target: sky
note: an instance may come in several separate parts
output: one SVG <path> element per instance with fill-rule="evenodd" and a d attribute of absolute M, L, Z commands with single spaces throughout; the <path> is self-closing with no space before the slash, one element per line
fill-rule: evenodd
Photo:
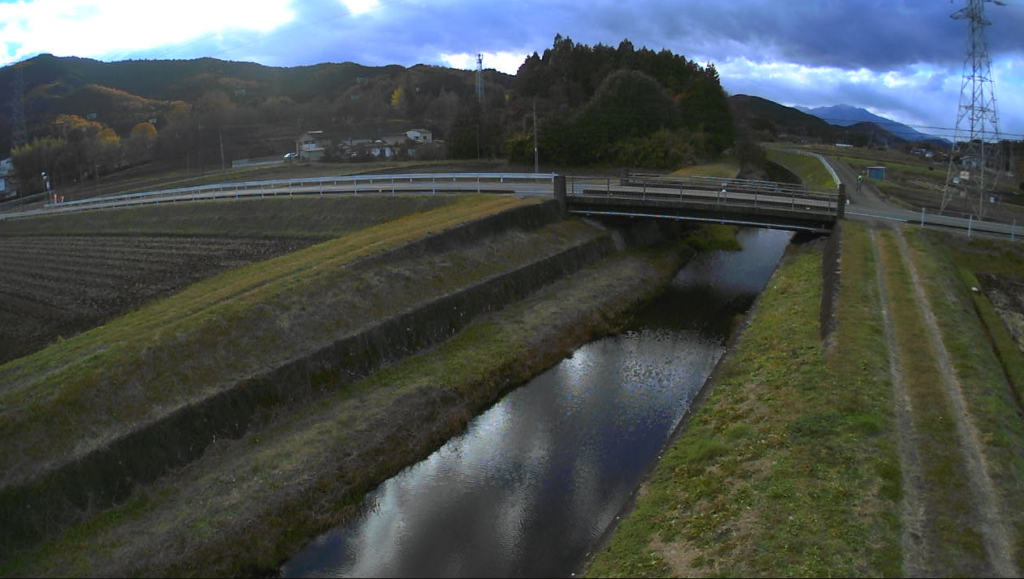
<path fill-rule="evenodd" d="M 714 63 L 729 94 L 752 94 L 788 105 L 819 106 L 850 104 L 913 126 L 951 129 L 921 130 L 935 134 L 950 133 L 956 122 L 967 35 L 967 21 L 950 18 L 967 0 L 505 0 L 501 2 L 454 0 L 16 0 L 0 0 L 0 66 L 43 53 L 111 60 L 211 57 L 281 66 L 351 61 L 367 65 L 423 63 L 474 69 L 476 53 L 484 54 L 484 66 L 513 74 L 527 55 L 550 47 L 557 33 L 578 43 L 616 45 L 627 37 L 637 48 L 666 49 L 701 63 Z M 1006 0 L 1006 6 L 984 4 L 991 24 L 986 29 L 1002 134 L 1019 139 L 1024 137 L 1024 0 Z"/>

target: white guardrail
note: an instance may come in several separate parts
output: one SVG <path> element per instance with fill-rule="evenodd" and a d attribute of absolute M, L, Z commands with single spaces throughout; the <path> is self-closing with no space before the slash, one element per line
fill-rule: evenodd
<path fill-rule="evenodd" d="M 553 173 L 425 173 L 343 176 L 239 182 L 160 190 L 118 195 L 97 197 L 59 203 L 46 203 L 42 209 L 0 213 L 0 219 L 108 207 L 117 207 L 155 203 L 266 196 L 362 193 L 420 194 L 485 192 L 530 195 L 552 195 Z"/>

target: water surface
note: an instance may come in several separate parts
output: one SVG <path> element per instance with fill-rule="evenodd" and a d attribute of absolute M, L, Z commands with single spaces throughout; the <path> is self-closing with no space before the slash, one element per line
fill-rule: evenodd
<path fill-rule="evenodd" d="M 637 316 L 630 330 L 581 346 L 573 355 L 511 393 L 470 422 L 467 430 L 423 461 L 409 467 L 367 495 L 362 515 L 314 540 L 281 568 L 283 576 L 420 576 L 487 577 L 568 575 L 581 565 L 639 483 L 719 359 L 734 323 L 749 307 L 775 267 L 791 235 L 787 232 L 751 229 L 738 234 L 744 251 L 707 253 L 684 266 L 664 294 Z"/>

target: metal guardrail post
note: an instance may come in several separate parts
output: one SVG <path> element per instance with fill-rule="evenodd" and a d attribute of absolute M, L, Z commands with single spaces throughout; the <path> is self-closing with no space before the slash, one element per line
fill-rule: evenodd
<path fill-rule="evenodd" d="M 925 207 L 922 207 L 921 213 L 921 217 L 920 226 L 922 229 L 925 228 Z"/>
<path fill-rule="evenodd" d="M 968 232 L 967 234 L 969 238 L 971 237 L 973 220 L 973 214 L 970 214 L 969 217 Z"/>
<path fill-rule="evenodd" d="M 1014 220 L 1012 225 L 1011 228 L 1011 241 L 1015 241 L 1015 234 L 1016 220 Z"/>

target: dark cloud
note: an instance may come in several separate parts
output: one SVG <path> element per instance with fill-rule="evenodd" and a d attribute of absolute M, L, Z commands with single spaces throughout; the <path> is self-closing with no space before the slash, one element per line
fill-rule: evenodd
<path fill-rule="evenodd" d="M 929 0 L 684 0 L 586 0 L 526 0 L 498 3 L 457 0 L 382 0 L 374 10 L 355 17 L 337 0 L 295 0 L 292 6 L 296 20 L 265 36 L 250 32 L 203 39 L 171 51 L 170 57 L 208 56 L 286 66 L 332 61 L 353 61 L 369 65 L 430 63 L 442 65 L 441 54 L 486 52 L 541 53 L 558 33 L 583 43 L 616 45 L 627 37 L 636 47 L 665 48 L 682 55 L 722 63 L 744 58 L 756 64 L 789 63 L 810 67 L 912 74 L 911 66 L 926 64 L 936 72 L 902 89 L 823 76 L 820 85 L 808 86 L 782 78 L 722 76 L 730 92 L 748 92 L 780 101 L 811 105 L 845 103 L 898 113 L 905 117 L 948 126 L 955 120 L 956 89 L 949 90 L 948 79 L 959 77 L 965 50 L 966 22 L 949 17 L 961 4 Z M 1020 42 L 1019 27 L 1024 20 L 1024 5 L 1017 3 L 1003 8 L 987 4 L 992 25 L 986 29 L 993 58 L 1024 60 L 1024 43 Z M 1019 84 L 1008 88 L 1020 92 Z"/>

